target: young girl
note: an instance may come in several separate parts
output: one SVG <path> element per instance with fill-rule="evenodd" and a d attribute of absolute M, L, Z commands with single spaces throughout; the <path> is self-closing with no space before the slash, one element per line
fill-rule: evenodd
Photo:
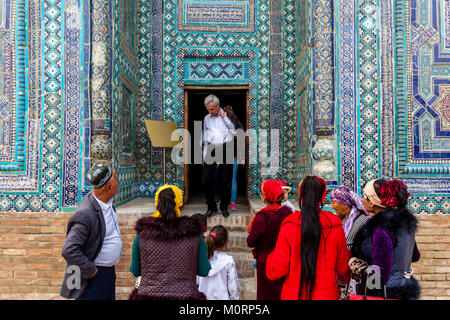
<path fill-rule="evenodd" d="M 206 238 L 208 257 L 211 265 L 211 269 L 207 277 L 197 277 L 198 287 L 199 291 L 205 294 L 208 300 L 239 300 L 238 287 L 238 277 L 236 268 L 233 257 L 223 252 L 228 243 L 228 231 L 223 225 L 217 225 L 212 228 L 209 234 Z"/>

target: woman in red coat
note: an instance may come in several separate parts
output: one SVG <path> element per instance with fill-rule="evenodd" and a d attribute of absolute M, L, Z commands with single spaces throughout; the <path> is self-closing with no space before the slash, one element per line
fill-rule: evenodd
<path fill-rule="evenodd" d="M 274 180 L 265 180 L 261 186 L 260 191 L 260 195 L 262 200 L 267 206 L 256 213 L 253 220 L 248 229 L 249 233 L 247 240 L 247 245 L 252 248 L 253 255 L 256 260 L 257 270 L 257 300 L 280 300 L 283 281 L 282 279 L 274 281 L 267 279 L 265 271 L 266 265 L 266 259 L 270 252 L 274 249 L 282 221 L 292 212 L 290 208 L 286 206 L 281 206 L 284 196 L 284 192 L 278 182 Z"/>
<path fill-rule="evenodd" d="M 347 248 L 344 231 L 340 219 L 332 213 L 321 210 L 326 194 L 326 183 L 322 178 L 314 176 L 308 176 L 299 184 L 299 195 L 301 212 L 292 213 L 283 221 L 274 251 L 268 256 L 266 264 L 266 274 L 269 279 L 273 280 L 285 277 L 281 296 L 281 300 L 339 300 L 339 294 L 337 280 L 343 283 L 347 283 L 352 275 L 347 263 L 351 255 Z"/>

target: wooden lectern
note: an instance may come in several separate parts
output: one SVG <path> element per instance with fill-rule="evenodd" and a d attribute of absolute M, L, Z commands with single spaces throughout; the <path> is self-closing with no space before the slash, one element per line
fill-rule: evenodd
<path fill-rule="evenodd" d="M 166 175 L 165 177 L 166 170 L 165 159 L 165 148 L 172 148 L 181 142 L 180 136 L 179 136 L 176 125 L 172 122 L 160 121 L 148 120 L 144 120 L 147 130 L 150 139 L 153 147 L 163 147 L 163 183 L 165 184 Z M 175 130 L 176 134 L 174 136 L 174 140 L 172 139 L 172 135 Z"/>

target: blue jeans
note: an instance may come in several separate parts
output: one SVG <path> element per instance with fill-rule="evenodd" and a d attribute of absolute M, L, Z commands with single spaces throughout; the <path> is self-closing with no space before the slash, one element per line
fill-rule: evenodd
<path fill-rule="evenodd" d="M 238 167 L 238 163 L 236 158 L 234 158 L 233 171 L 232 183 L 231 194 L 231 202 L 236 202 L 237 186 L 237 181 L 236 179 Z"/>

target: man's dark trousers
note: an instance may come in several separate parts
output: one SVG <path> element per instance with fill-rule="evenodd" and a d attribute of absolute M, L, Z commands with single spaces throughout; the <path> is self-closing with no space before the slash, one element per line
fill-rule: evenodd
<path fill-rule="evenodd" d="M 227 210 L 231 200 L 231 193 L 233 170 L 235 150 L 233 141 L 222 144 L 210 144 L 207 148 L 207 153 L 203 167 L 203 183 L 206 201 L 208 206 L 208 211 L 217 212 L 217 206 L 215 200 L 215 183 L 217 178 L 219 190 L 220 188 L 220 211 Z M 218 173 L 215 177 L 215 172 L 218 167 Z"/>
<path fill-rule="evenodd" d="M 116 279 L 115 268 L 114 266 L 110 267 L 105 267 L 97 266 L 98 272 L 94 277 L 90 279 L 87 287 L 83 294 L 75 300 L 115 300 L 115 283 Z"/>
<path fill-rule="evenodd" d="M 212 164 L 203 164 L 203 178 L 205 194 L 206 201 L 208 206 L 208 210 L 215 212 L 217 211 L 217 206 L 215 200 L 215 177 L 214 173 L 218 165 L 219 166 L 219 169 L 217 177 L 218 181 L 218 185 L 220 190 L 220 211 L 227 210 L 231 200 L 231 191 L 233 171 L 233 164 L 223 164 L 217 165 L 216 162 Z"/>

